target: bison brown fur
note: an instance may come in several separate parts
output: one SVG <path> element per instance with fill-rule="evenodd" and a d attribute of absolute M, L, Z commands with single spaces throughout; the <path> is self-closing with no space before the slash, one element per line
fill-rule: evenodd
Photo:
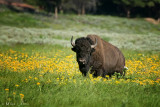
<path fill-rule="evenodd" d="M 125 66 L 125 59 L 122 53 L 118 48 L 107 42 L 101 39 L 99 36 L 95 35 L 89 35 L 86 37 L 82 37 L 75 40 L 75 44 L 72 40 L 73 38 L 73 36 L 71 40 L 71 44 L 73 47 L 72 49 L 75 53 L 76 51 L 76 56 L 78 64 L 79 64 L 79 68 L 83 75 L 86 76 L 87 72 L 90 71 L 90 73 L 97 77 L 97 76 L 101 76 L 104 77 L 107 75 L 111 76 L 113 74 L 116 72 L 122 74 L 120 75 L 125 75 L 123 72 L 123 70 Z"/>

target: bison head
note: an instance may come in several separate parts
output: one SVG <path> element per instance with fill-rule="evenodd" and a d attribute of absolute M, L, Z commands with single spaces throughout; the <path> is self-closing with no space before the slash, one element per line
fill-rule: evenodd
<path fill-rule="evenodd" d="M 97 39 L 95 45 L 94 43 L 91 39 L 86 37 L 87 38 L 83 37 L 79 38 L 74 41 L 76 42 L 73 42 L 73 37 L 72 35 L 71 41 L 71 45 L 73 46 L 72 50 L 75 52 L 76 52 L 77 61 L 79 65 L 79 67 L 82 73 L 83 72 L 88 72 L 89 68 L 89 66 L 91 55 L 95 50 L 95 48 L 97 45 Z"/>

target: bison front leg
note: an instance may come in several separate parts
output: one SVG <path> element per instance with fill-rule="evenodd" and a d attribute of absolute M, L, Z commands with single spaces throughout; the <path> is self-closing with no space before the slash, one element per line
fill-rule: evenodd
<path fill-rule="evenodd" d="M 81 72 L 83 76 L 86 76 L 89 70 L 89 66 L 79 66 Z"/>
<path fill-rule="evenodd" d="M 103 70 L 101 69 L 96 70 L 92 71 L 94 72 L 93 75 L 95 77 L 101 76 L 104 77 Z"/>

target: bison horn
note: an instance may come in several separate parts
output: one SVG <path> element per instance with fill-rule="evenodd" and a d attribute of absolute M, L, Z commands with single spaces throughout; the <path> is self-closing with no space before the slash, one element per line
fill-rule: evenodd
<path fill-rule="evenodd" d="M 97 40 L 96 38 L 96 43 L 93 45 L 91 45 L 91 48 L 95 48 L 97 45 Z"/>
<path fill-rule="evenodd" d="M 73 41 L 73 36 L 72 36 L 71 40 L 71 44 L 74 48 L 75 44 Z"/>

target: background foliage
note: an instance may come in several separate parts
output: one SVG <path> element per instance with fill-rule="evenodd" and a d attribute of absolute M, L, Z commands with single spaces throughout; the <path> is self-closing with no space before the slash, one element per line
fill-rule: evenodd
<path fill-rule="evenodd" d="M 82 15 L 87 13 L 88 14 L 106 14 L 130 17 L 152 17 L 158 19 L 160 16 L 160 0 L 7 0 L 5 1 L 14 2 L 22 2 L 30 4 L 40 8 L 42 10 L 44 10 L 48 12 L 48 13 L 52 12 L 67 13 L 71 13 L 82 14 Z"/>

